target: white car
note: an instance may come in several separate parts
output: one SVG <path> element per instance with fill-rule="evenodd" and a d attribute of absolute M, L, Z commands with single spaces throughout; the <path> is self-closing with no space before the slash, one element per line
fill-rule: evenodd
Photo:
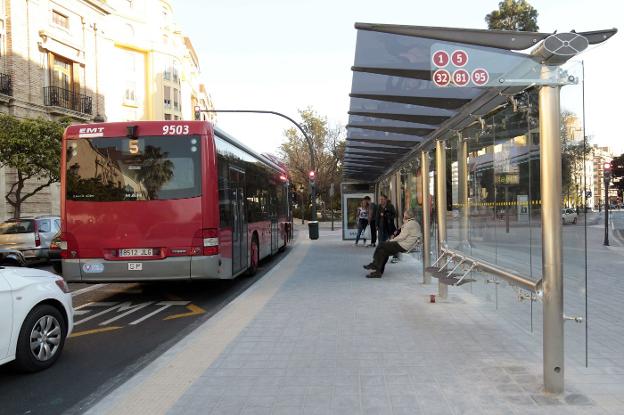
<path fill-rule="evenodd" d="M 566 209 L 562 209 L 562 224 L 571 223 L 576 224 L 577 222 L 577 214 L 575 210 L 570 208 L 564 208 Z"/>
<path fill-rule="evenodd" d="M 22 371 L 33 372 L 50 367 L 60 356 L 66 339 L 73 329 L 73 315 L 72 298 L 67 285 L 63 278 L 47 271 L 32 268 L 0 267 L 0 364 L 14 361 L 15 366 Z"/>

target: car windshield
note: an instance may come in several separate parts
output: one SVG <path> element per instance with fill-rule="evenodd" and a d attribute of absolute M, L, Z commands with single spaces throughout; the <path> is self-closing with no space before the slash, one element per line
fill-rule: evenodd
<path fill-rule="evenodd" d="M 66 186 L 66 196 L 68 200 L 79 201 L 118 201 L 165 200 L 198 197 L 201 193 L 201 162 L 200 139 L 196 136 L 147 136 L 134 139 L 123 137 L 113 137 L 72 140 L 67 143 Z"/>
<path fill-rule="evenodd" d="M 0 224 L 0 235 L 12 234 L 29 233 L 34 232 L 34 221 L 30 220 L 15 220 L 13 221 L 7 221 Z"/>

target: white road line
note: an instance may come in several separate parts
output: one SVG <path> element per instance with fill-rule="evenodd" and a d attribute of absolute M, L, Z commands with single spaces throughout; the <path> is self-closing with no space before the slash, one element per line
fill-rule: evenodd
<path fill-rule="evenodd" d="M 96 284 L 71 292 L 72 298 L 88 292 L 93 291 L 108 285 L 109 284 Z"/>

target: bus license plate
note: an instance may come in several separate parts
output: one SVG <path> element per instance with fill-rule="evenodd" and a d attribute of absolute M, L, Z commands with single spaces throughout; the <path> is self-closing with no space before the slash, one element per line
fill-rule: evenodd
<path fill-rule="evenodd" d="M 150 248 L 137 248 L 133 249 L 120 249 L 119 252 L 119 256 L 122 257 L 136 257 L 149 256 L 153 256 L 153 250 Z"/>
<path fill-rule="evenodd" d="M 128 263 L 128 270 L 131 271 L 142 271 L 143 268 L 143 264 L 141 263 Z"/>

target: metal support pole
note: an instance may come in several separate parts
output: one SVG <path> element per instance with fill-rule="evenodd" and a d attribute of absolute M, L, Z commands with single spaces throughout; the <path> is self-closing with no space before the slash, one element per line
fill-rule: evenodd
<path fill-rule="evenodd" d="M 436 157 L 435 161 L 436 167 L 436 207 L 438 227 L 438 256 L 441 252 L 441 248 L 446 246 L 447 237 L 446 222 L 447 196 L 446 198 L 446 156 L 445 141 L 436 141 Z M 448 286 L 439 282 L 438 285 L 438 296 L 442 298 L 447 298 L 448 294 Z"/>
<path fill-rule="evenodd" d="M 301 224 L 303 225 L 305 222 L 305 198 L 304 189 L 305 188 L 301 187 L 301 205 L 300 209 L 301 217 Z"/>
<path fill-rule="evenodd" d="M 463 139 L 461 133 L 458 133 L 458 184 L 458 197 L 460 202 L 461 208 L 460 244 L 461 248 L 465 250 L 470 248 L 470 244 L 468 238 L 469 214 L 468 195 L 468 161 L 467 140 Z"/>
<path fill-rule="evenodd" d="M 504 189 L 505 215 L 506 233 L 510 233 L 510 225 L 509 204 L 509 186 L 505 184 Z"/>
<path fill-rule="evenodd" d="M 608 179 L 605 174 L 604 184 L 605 188 L 605 216 L 604 225 L 605 223 L 604 232 L 604 236 L 603 245 L 605 246 L 609 246 L 609 200 L 608 193 L 609 183 L 609 179 Z"/>
<path fill-rule="evenodd" d="M 316 206 L 316 188 L 315 181 L 311 181 L 311 196 L 312 200 L 311 213 L 311 221 L 317 221 Z"/>
<path fill-rule="evenodd" d="M 333 198 L 330 198 L 330 202 L 331 218 L 331 230 L 334 231 L 334 220 L 333 203 Z"/>
<path fill-rule="evenodd" d="M 423 258 L 422 262 L 423 266 L 423 284 L 431 284 L 431 276 L 424 270 L 431 265 L 430 250 L 430 218 L 431 204 L 429 192 L 429 154 L 425 151 L 421 151 L 421 168 L 422 202 L 422 233 L 423 237 L 422 252 Z"/>
<path fill-rule="evenodd" d="M 541 189 L 542 207 L 541 213 L 542 227 L 542 262 L 543 284 L 543 369 L 545 392 L 558 394 L 564 392 L 564 334 L 563 301 L 562 244 L 561 202 L 562 192 L 560 125 L 560 91 L 558 86 L 541 86 L 539 94 L 539 108 Z M 542 75 L 547 78 L 551 68 L 543 66 Z"/>

